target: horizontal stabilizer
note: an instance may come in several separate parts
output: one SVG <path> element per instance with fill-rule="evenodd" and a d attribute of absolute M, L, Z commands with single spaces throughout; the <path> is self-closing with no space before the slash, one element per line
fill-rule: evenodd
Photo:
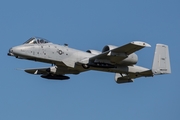
<path fill-rule="evenodd" d="M 116 73 L 115 75 L 115 79 L 116 83 L 120 84 L 124 83 L 128 83 L 133 82 L 133 79 L 127 75 L 125 74 Z"/>

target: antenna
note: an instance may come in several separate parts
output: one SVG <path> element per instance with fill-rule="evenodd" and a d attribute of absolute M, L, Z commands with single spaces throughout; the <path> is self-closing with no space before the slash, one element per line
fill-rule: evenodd
<path fill-rule="evenodd" d="M 64 46 L 68 46 L 67 42 L 66 44 L 65 42 Z"/>

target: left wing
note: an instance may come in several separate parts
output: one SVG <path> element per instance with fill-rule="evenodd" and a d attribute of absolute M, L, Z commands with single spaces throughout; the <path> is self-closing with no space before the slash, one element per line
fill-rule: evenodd
<path fill-rule="evenodd" d="M 47 70 L 50 68 L 45 67 L 47 68 L 34 68 L 28 69 L 24 69 L 24 71 L 30 74 L 40 75 L 43 74 L 48 74 Z"/>
<path fill-rule="evenodd" d="M 63 72 L 59 72 L 63 69 L 60 70 L 60 68 L 59 70 L 57 66 L 53 66 L 51 67 L 38 68 L 24 69 L 24 71 L 30 74 L 41 75 L 42 78 L 50 79 L 57 80 L 65 80 L 69 79 L 69 77 L 64 75 L 66 71 L 67 75 L 68 73 L 68 71 L 67 73 L 65 68 Z M 70 69 L 69 73 L 72 72 L 76 73 L 75 72 L 77 71 L 71 71 Z"/>

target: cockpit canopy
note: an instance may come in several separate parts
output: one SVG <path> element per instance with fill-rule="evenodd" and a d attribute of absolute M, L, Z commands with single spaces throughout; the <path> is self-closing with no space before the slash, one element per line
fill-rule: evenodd
<path fill-rule="evenodd" d="M 25 44 L 42 44 L 49 43 L 49 41 L 43 38 L 37 37 L 33 37 L 31 38 L 24 43 Z"/>

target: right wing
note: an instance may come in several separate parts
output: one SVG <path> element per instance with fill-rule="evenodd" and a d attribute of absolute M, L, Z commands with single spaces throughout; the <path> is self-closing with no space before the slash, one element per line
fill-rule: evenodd
<path fill-rule="evenodd" d="M 117 47 L 117 48 L 106 51 L 98 55 L 92 57 L 88 59 L 87 58 L 80 61 L 80 63 L 84 64 L 88 64 L 90 62 L 94 63 L 95 62 L 99 60 L 104 61 L 109 61 L 115 63 L 119 62 L 127 58 L 128 56 L 129 55 L 145 47 L 152 47 L 147 43 L 139 41 L 135 41 L 130 43 L 129 43 L 123 46 Z"/>
<path fill-rule="evenodd" d="M 135 42 L 132 42 L 123 46 L 119 47 L 116 48 L 105 52 L 99 55 L 95 56 L 91 58 L 90 59 L 90 60 L 99 59 L 107 59 L 108 55 L 110 57 L 114 55 L 120 55 L 125 54 L 126 56 L 131 54 L 145 47 L 151 47 L 148 43 L 137 41 L 133 41 Z"/>

